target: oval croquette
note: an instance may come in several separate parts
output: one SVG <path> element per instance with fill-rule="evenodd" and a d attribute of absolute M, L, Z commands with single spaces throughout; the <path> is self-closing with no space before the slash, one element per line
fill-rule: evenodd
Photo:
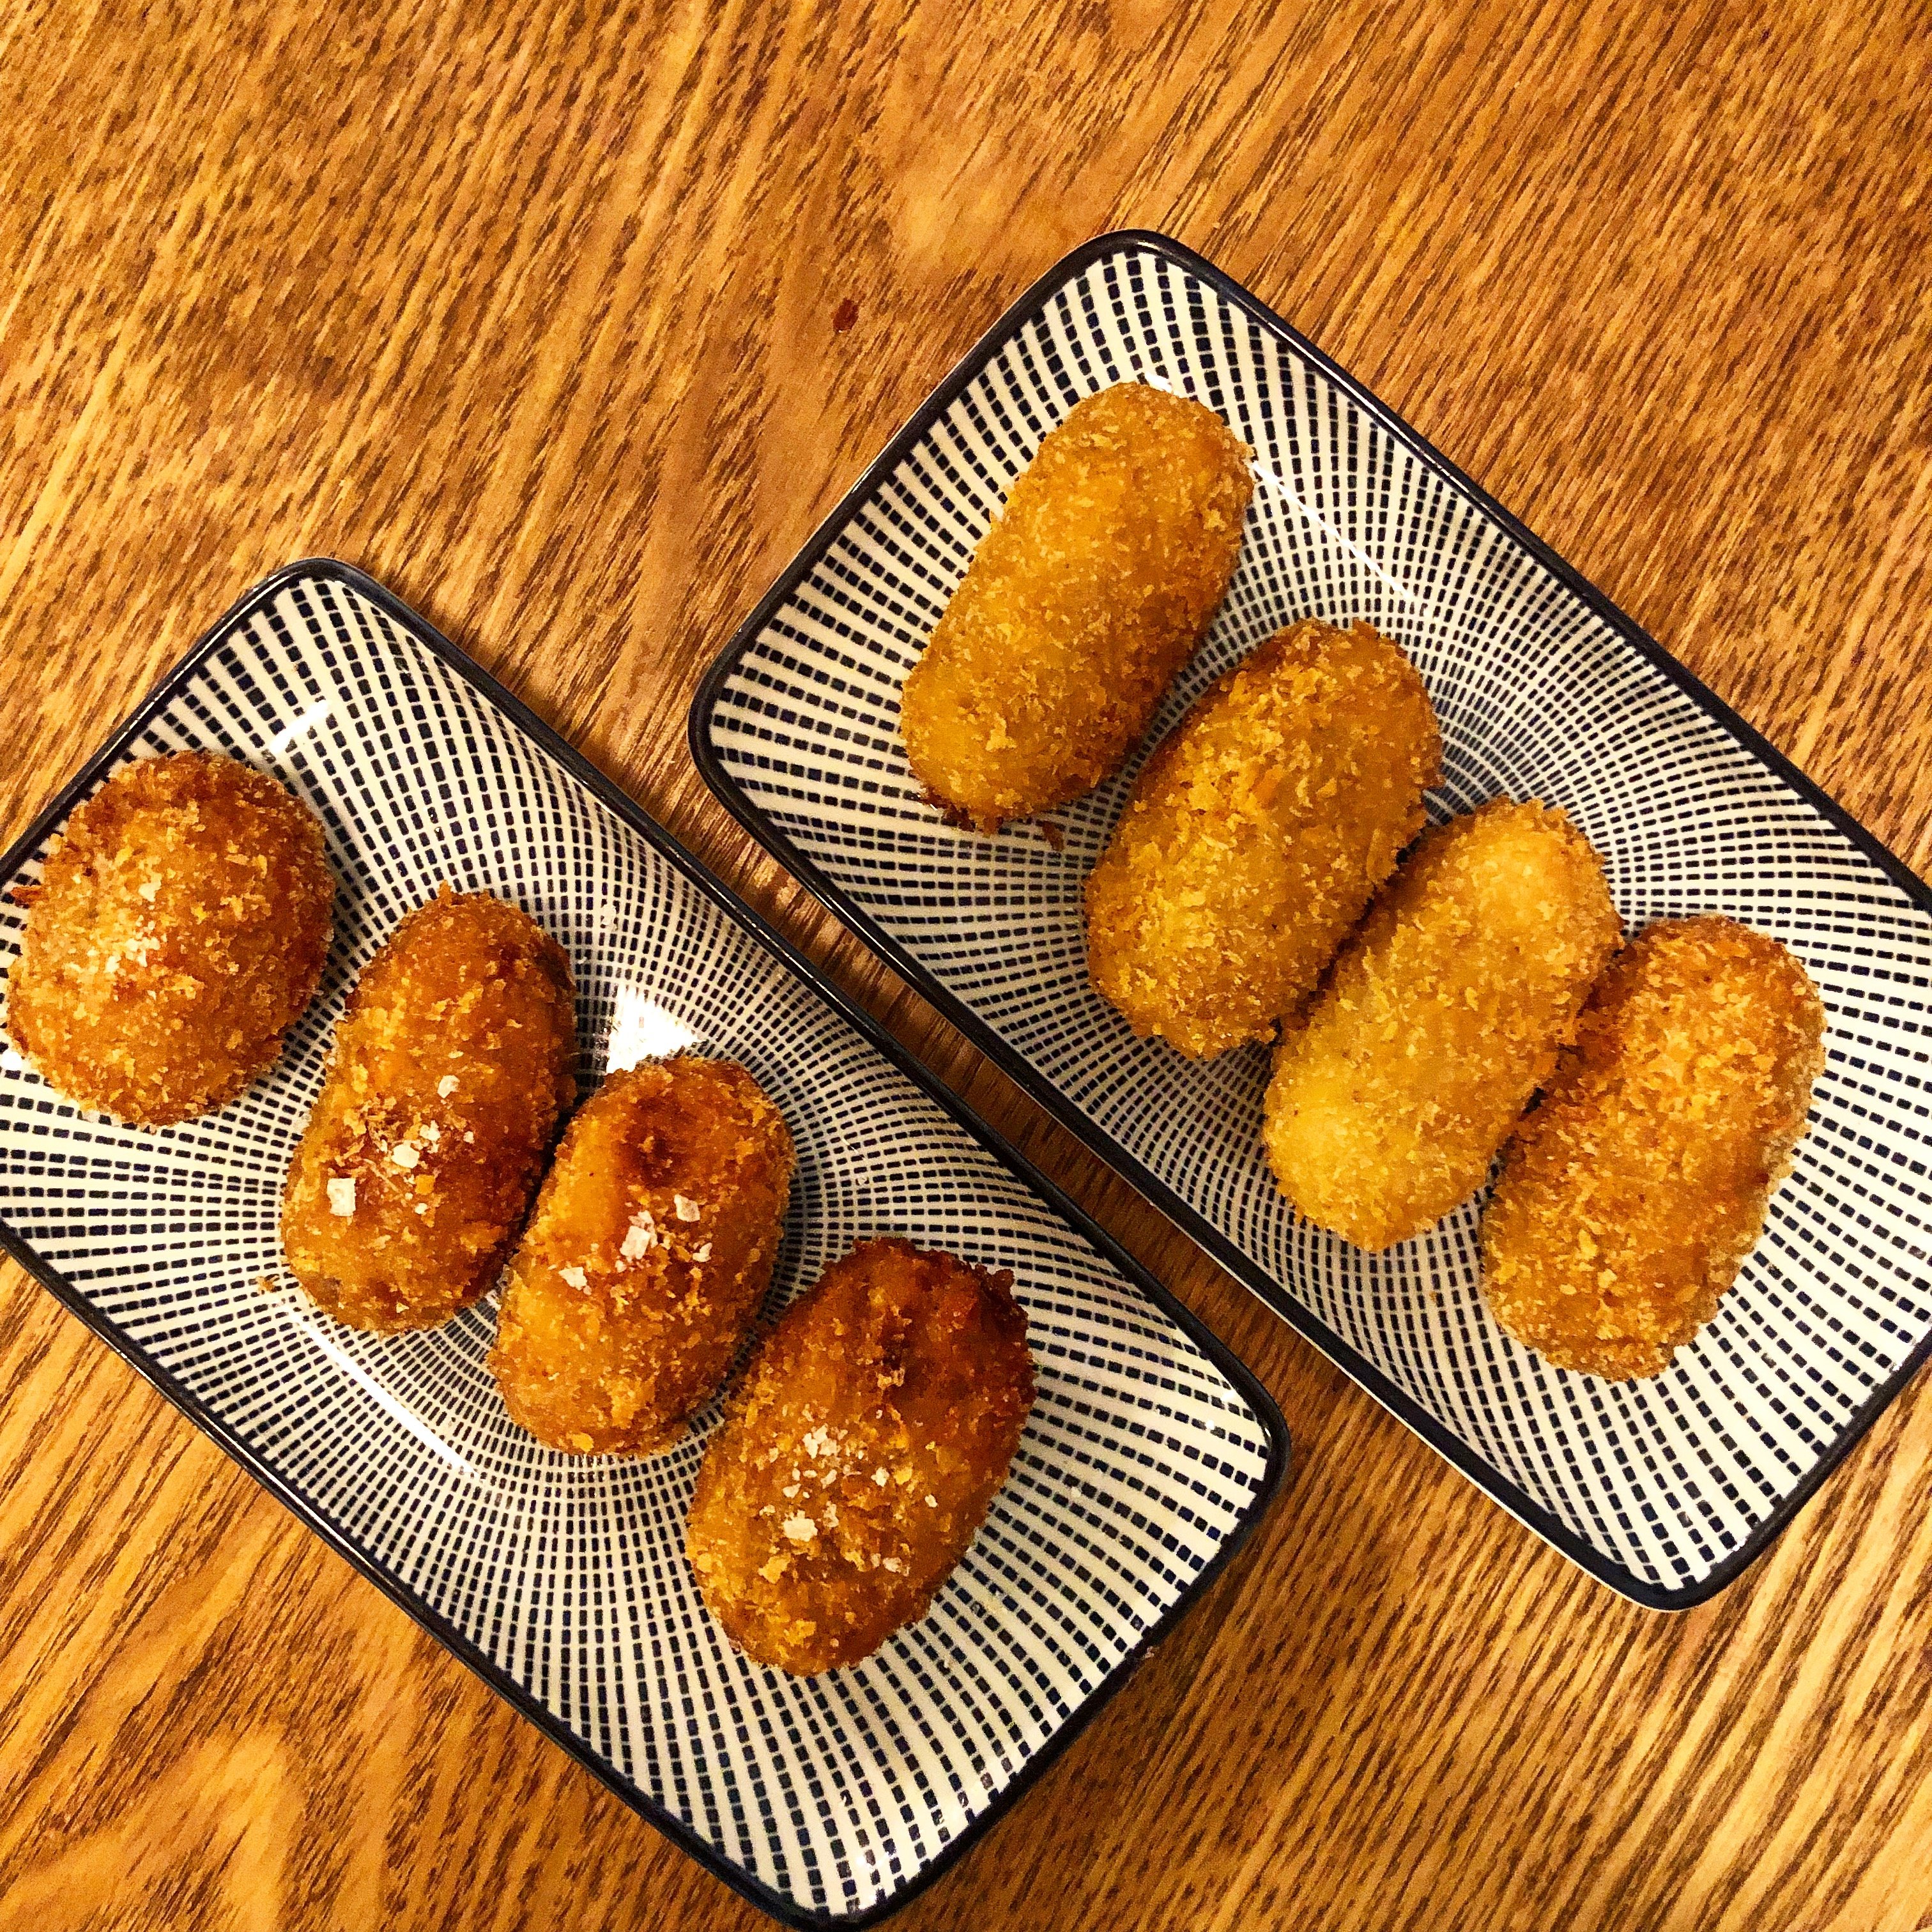
<path fill-rule="evenodd" d="M 328 1074 L 291 1164 L 283 1202 L 282 1234 L 286 1262 L 302 1286 L 327 1313 L 356 1328 L 390 1333 L 436 1326 L 473 1302 L 493 1286 L 527 1209 L 562 1114 L 574 1098 L 574 1009 L 570 968 L 561 947 L 524 911 L 486 894 L 453 895 L 447 889 L 408 915 L 362 972 L 338 1026 Z"/>
<path fill-rule="evenodd" d="M 273 778 L 221 755 L 188 752 L 141 760 L 122 770 L 73 813 L 37 886 L 15 894 L 31 908 L 20 956 L 8 978 L 7 1029 L 21 1054 L 58 1090 L 79 1103 L 142 1126 L 166 1126 L 207 1112 L 236 1098 L 279 1057 L 284 1034 L 313 998 L 331 941 L 334 886 L 314 814 Z"/>
<path fill-rule="evenodd" d="M 1295 1012 L 1423 820 L 1422 793 L 1440 778 L 1440 739 L 1423 681 L 1402 652 L 1363 622 L 1344 632 L 1310 620 L 1276 634 L 1204 694 L 1148 761 L 1086 886 L 1088 964 L 1092 982 L 1141 1035 L 1159 1036 L 1189 1057 L 1204 1059 L 1274 1035 L 1276 1022 Z"/>
<path fill-rule="evenodd" d="M 1619 940 L 1620 928 L 1597 854 L 1562 812 L 1502 800 L 1429 832 L 1383 889 L 1306 1012 L 1282 1034 L 1267 1097 L 1264 1136 L 1270 1162 L 1282 1190 L 1307 1219 L 1366 1248 L 1378 1250 L 1421 1232 L 1482 1186 L 1495 1155 L 1574 1035 L 1580 1010 Z"/>
<path fill-rule="evenodd" d="M 1196 646 L 1228 590 L 1253 487 L 1246 448 L 1218 415 L 1203 405 L 1130 381 L 1084 398 L 1045 439 L 981 543 L 902 690 L 901 728 L 911 767 L 934 802 L 956 821 L 986 832 L 1078 797 L 1117 770 L 1144 733 L 1163 693 Z"/>
<path fill-rule="evenodd" d="M 1778 941 L 1722 917 L 1665 921 L 1646 929 L 1612 962 L 1583 1012 L 1576 1042 L 1511 1144 L 1483 1222 L 1484 1294 L 1502 1328 L 1555 1365 L 1616 1380 L 1658 1375 L 1714 1313 L 1762 1232 L 1772 1191 L 1787 1171 L 1824 1059 L 1822 1004 L 1803 966 Z"/>
<path fill-rule="evenodd" d="M 928 1610 L 934 1594 L 968 1548 L 1007 1473 L 1035 1393 L 1024 1316 L 1011 1293 L 1011 1278 L 891 1238 L 860 1243 L 788 1310 L 760 1348 L 705 1458 L 688 1523 L 687 1550 L 706 1602 L 734 1642 L 756 1660 L 802 1676 L 855 1664 Z"/>
<path fill-rule="evenodd" d="M 731 1062 L 683 1056 L 614 1073 L 572 1121 L 509 1268 L 490 1365 L 513 1419 L 550 1447 L 573 1453 L 649 1454 L 680 1438 L 687 1417 L 715 1391 L 742 1343 L 770 1283 L 795 1161 L 783 1116 L 744 1068 Z"/>

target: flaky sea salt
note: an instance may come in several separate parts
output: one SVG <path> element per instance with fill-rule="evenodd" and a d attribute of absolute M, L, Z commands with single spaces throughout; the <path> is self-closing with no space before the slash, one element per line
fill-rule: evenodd
<path fill-rule="evenodd" d="M 356 1183 L 352 1177 L 330 1178 L 326 1184 L 331 1214 L 344 1218 L 352 1217 L 356 1205 Z"/>
<path fill-rule="evenodd" d="M 439 1097 L 447 1099 L 456 1091 L 458 1083 L 457 1076 L 452 1074 L 445 1074 L 439 1081 L 437 1088 Z"/>
<path fill-rule="evenodd" d="M 701 1216 L 702 1210 L 700 1203 L 680 1193 L 674 1196 L 675 1212 L 679 1220 L 687 1222 L 698 1221 Z"/>
<path fill-rule="evenodd" d="M 658 1232 L 655 1220 L 647 1209 L 639 1209 L 632 1216 L 620 1252 L 625 1259 L 634 1261 L 643 1258 L 657 1242 Z"/>
<path fill-rule="evenodd" d="M 801 1544 L 814 1540 L 817 1532 L 817 1526 L 812 1519 L 802 1515 L 794 1515 L 785 1519 L 782 1526 L 784 1534 L 791 1540 Z"/>
<path fill-rule="evenodd" d="M 398 1143 L 391 1148 L 389 1157 L 394 1163 L 406 1169 L 416 1168 L 420 1160 L 420 1150 L 413 1144 L 406 1141 Z"/>
<path fill-rule="evenodd" d="M 574 1288 L 581 1291 L 587 1288 L 587 1274 L 581 1266 L 566 1267 L 559 1271 L 564 1282 Z"/>

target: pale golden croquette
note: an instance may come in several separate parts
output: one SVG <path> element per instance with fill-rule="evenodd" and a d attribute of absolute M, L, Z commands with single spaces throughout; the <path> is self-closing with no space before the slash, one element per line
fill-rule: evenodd
<path fill-rule="evenodd" d="M 1574 1034 L 1582 1004 L 1617 944 L 1621 930 L 1597 854 L 1562 812 L 1500 800 L 1430 831 L 1404 860 L 1345 945 L 1316 998 L 1279 1043 L 1266 1104 L 1265 1144 L 1281 1190 L 1307 1219 L 1369 1250 L 1382 1250 L 1430 1226 L 1484 1184 L 1492 1160 Z"/>

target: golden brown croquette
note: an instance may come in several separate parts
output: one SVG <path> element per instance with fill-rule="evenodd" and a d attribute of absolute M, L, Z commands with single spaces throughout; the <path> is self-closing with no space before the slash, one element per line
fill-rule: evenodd
<path fill-rule="evenodd" d="M 956 821 L 986 832 L 1078 797 L 1117 770 L 1145 730 L 1164 692 L 1197 645 L 1227 591 L 1253 488 L 1246 448 L 1218 415 L 1203 405 L 1130 381 L 1083 399 L 1045 439 L 984 538 L 903 688 L 901 725 L 911 767 L 933 800 Z"/>
<path fill-rule="evenodd" d="M 1157 1036 L 1191 1058 L 1208 1058 L 1244 1043 L 1273 1039 L 1276 1021 L 1295 1012 L 1423 820 L 1422 792 L 1439 779 L 1440 736 L 1422 680 L 1402 653 L 1363 622 L 1344 632 L 1312 619 L 1278 634 L 1219 680 L 1153 754 L 1086 886 L 1088 962 L 1091 982 L 1142 1036 Z"/>
<path fill-rule="evenodd" d="M 487 894 L 454 895 L 447 889 L 409 914 L 362 973 L 337 1028 L 329 1071 L 291 1165 L 283 1203 L 282 1235 L 287 1263 L 304 1290 L 334 1318 L 364 1330 L 390 1332 L 435 1327 L 472 1303 L 493 1286 L 529 1206 L 561 1117 L 574 1098 L 574 1012 L 572 974 L 562 948 L 524 911 Z"/>
<path fill-rule="evenodd" d="M 224 756 L 189 752 L 142 760 L 122 770 L 73 813 L 37 887 L 15 894 L 32 908 L 20 956 L 9 977 L 6 1026 L 17 1049 L 56 1090 L 80 1104 L 142 1126 L 166 1125 L 206 1113 L 236 1098 L 279 1057 L 285 1034 L 314 997 L 331 940 L 334 890 L 319 821 L 274 778 Z"/>
<path fill-rule="evenodd" d="M 687 1550 L 706 1602 L 734 1642 L 758 1661 L 803 1676 L 860 1662 L 901 1628 L 925 1616 L 935 1592 L 968 1548 L 1009 1469 L 1035 1393 L 1024 1316 L 1011 1292 L 1011 1278 L 893 1238 L 860 1243 L 788 1310 L 760 1350 L 705 1456 L 688 1526 Z"/>
<path fill-rule="evenodd" d="M 1645 930 L 1613 961 L 1583 1012 L 1577 1041 L 1511 1144 L 1483 1225 L 1484 1292 L 1490 1309 L 1508 1332 L 1556 1365 L 1616 1380 L 1658 1375 L 1713 1314 L 1762 1231 L 1771 1192 L 1788 1170 L 1823 1058 L 1823 1006 L 1802 965 L 1777 941 L 1721 917 L 1663 922 Z"/>
<path fill-rule="evenodd" d="M 795 1158 L 783 1116 L 744 1068 L 729 1061 L 681 1057 L 614 1072 L 572 1121 L 509 1268 L 490 1364 L 513 1419 L 552 1448 L 575 1453 L 646 1454 L 681 1437 L 686 1418 L 716 1391 L 745 1339 L 770 1283 Z"/>

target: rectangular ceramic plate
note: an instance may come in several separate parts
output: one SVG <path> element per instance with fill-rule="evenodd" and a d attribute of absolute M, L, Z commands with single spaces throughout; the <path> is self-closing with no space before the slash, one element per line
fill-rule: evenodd
<path fill-rule="evenodd" d="M 67 813 L 129 758 L 194 746 L 224 752 L 275 774 L 322 818 L 340 887 L 335 940 L 321 992 L 277 1068 L 231 1107 L 172 1129 L 144 1132 L 76 1110 L 8 1052 L 0 1065 L 0 1238 L 62 1300 L 330 1543 L 620 1796 L 756 1904 L 793 1924 L 868 1924 L 901 1904 L 1004 1810 L 1225 1564 L 1276 1489 L 1287 1448 L 1278 1412 L 1251 1376 L 1142 1270 L 584 760 L 412 613 L 359 572 L 319 560 L 278 572 L 225 616 L 0 863 L 9 885 L 32 881 Z M 649 1460 L 566 1458 L 512 1426 L 485 1367 L 494 1299 L 436 1331 L 385 1340 L 334 1325 L 288 1285 L 276 1236 L 280 1186 L 347 988 L 400 916 L 446 880 L 520 902 L 567 946 L 577 976 L 584 1076 L 688 1045 L 740 1060 L 783 1108 L 800 1160 L 771 1304 L 776 1307 L 859 1237 L 890 1232 L 1016 1273 L 1040 1390 L 1010 1480 L 931 1613 L 860 1666 L 800 1681 L 734 1654 L 701 1605 L 682 1553 L 682 1524 L 715 1403 L 674 1450 Z M 16 957 L 22 916 L 0 908 L 0 962 Z"/>
<path fill-rule="evenodd" d="M 1712 1594 L 1762 1550 L 1932 1348 L 1926 1249 L 1926 986 L 1932 962 L 1932 893 L 1549 550 L 1270 310 L 1199 257 L 1158 236 L 1120 233 L 1086 244 L 1026 293 L 927 401 L 789 567 L 712 670 L 691 712 L 692 748 L 713 790 L 754 835 L 1047 1107 L 1357 1380 L 1506 1508 L 1595 1576 L 1645 1605 L 1681 1609 Z M 1214 678 L 1279 627 L 1308 616 L 1373 622 L 1419 664 L 1443 724 L 1448 782 L 1430 802 L 1438 818 L 1503 793 L 1564 806 L 1603 854 L 1626 926 L 1700 910 L 1729 914 L 1784 940 L 1819 982 L 1830 1014 L 1829 1058 L 1794 1176 L 1774 1198 L 1766 1235 L 1717 1318 L 1660 1378 L 1621 1386 L 1550 1368 L 1498 1330 L 1479 1296 L 1475 1203 L 1381 1257 L 1298 1223 L 1270 1179 L 1258 1136 L 1268 1055 L 1257 1046 L 1201 1066 L 1132 1034 L 1085 979 L 1081 889 L 1146 754 Z M 900 686 L 1013 479 L 1077 399 L 1128 378 L 1152 382 L 1216 407 L 1255 450 L 1257 489 L 1226 607 L 1120 777 L 1053 817 L 1064 850 L 1023 824 L 991 841 L 950 828 L 921 800 L 896 730 Z"/>

